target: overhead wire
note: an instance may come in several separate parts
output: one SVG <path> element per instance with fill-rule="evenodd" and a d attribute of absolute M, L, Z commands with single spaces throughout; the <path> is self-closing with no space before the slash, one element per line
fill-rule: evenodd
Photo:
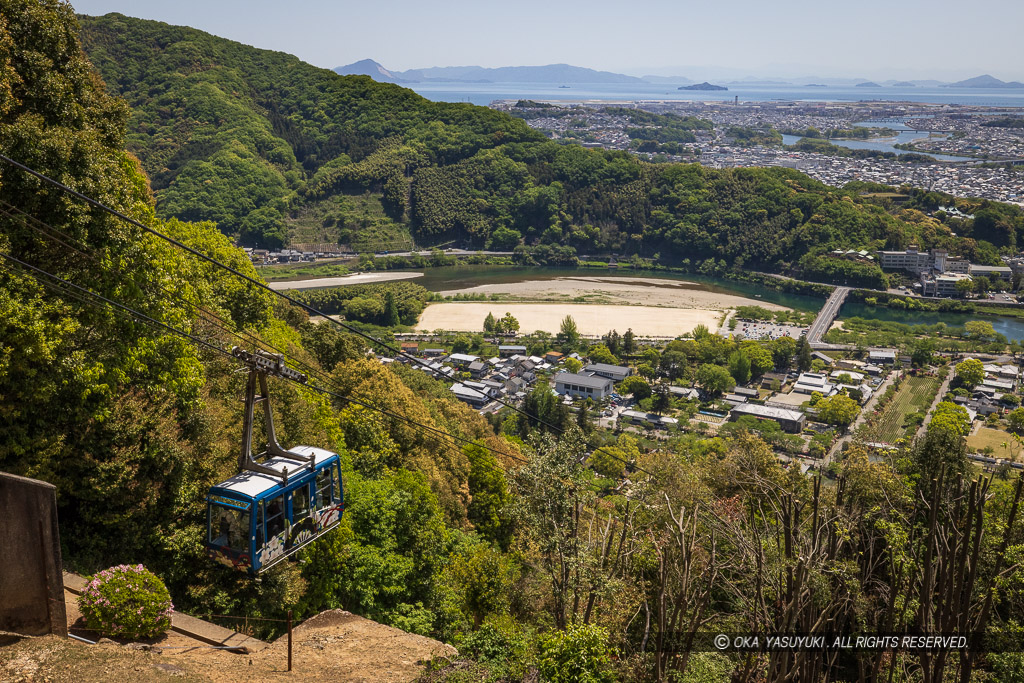
<path fill-rule="evenodd" d="M 310 384 L 302 384 L 308 388 L 343 401 L 402 420 L 433 435 L 448 439 L 457 445 L 463 443 L 478 446 L 495 454 L 525 464 L 529 462 L 513 453 L 497 449 L 475 440 L 459 436 L 419 422 L 388 409 L 372 404 L 365 400 L 348 396 Z M 240 332 L 231 328 L 229 323 L 215 313 L 184 298 L 161 286 L 166 295 L 177 299 L 179 303 L 189 307 L 196 314 L 224 332 L 235 337 L 244 343 L 251 343 L 257 348 L 264 346 L 283 355 L 295 365 L 307 371 L 308 375 L 324 380 L 325 375 L 314 367 L 244 330 Z M 19 221 L 96 264 L 105 271 L 109 271 L 96 255 L 65 241 L 63 233 L 56 228 L 5 202 L 0 199 L 0 214 Z M 104 298 L 95 293 L 17 259 L 9 257 L 14 261 L 58 281 L 64 282 L 98 298 Z M 191 339 L 195 338 L 176 328 L 160 323 L 164 328 Z M 126 306 L 119 305 L 123 309 L 152 322 L 158 322 Z M 24 222 L 24 217 L 36 224 L 30 227 Z M 14 216 L 6 207 L 18 212 L 22 216 Z M 80 294 L 76 293 L 75 298 L 86 303 Z M 218 349 L 223 353 L 228 353 L 223 349 Z M 508 472 L 502 468 L 503 474 Z"/>
<path fill-rule="evenodd" d="M 93 206 L 118 218 L 203 260 L 227 271 L 256 287 L 281 298 L 311 314 L 325 318 L 345 330 L 369 341 L 378 346 L 410 360 L 434 372 L 429 363 L 337 319 L 327 315 L 307 304 L 273 288 L 210 256 L 189 246 L 174 238 L 150 227 L 133 218 L 27 166 L 0 153 L 0 160 L 21 170 Z M 564 435 L 564 430 L 512 404 L 495 398 L 494 401 L 546 427 L 553 432 Z M 634 463 L 609 451 L 604 447 L 598 447 L 593 453 L 602 452 L 627 466 L 650 475 L 654 474 Z"/>

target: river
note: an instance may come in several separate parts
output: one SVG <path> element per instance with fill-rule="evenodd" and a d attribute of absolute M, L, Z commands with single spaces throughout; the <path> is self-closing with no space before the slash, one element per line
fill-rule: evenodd
<path fill-rule="evenodd" d="M 512 283 L 570 277 L 600 278 L 605 277 L 652 278 L 687 282 L 688 288 L 726 294 L 738 295 L 803 311 L 818 312 L 824 303 L 824 298 L 783 292 L 765 288 L 757 284 L 694 274 L 669 273 L 662 271 L 606 270 L 573 268 L 480 266 L 458 266 L 426 269 L 423 276 L 414 281 L 432 292 L 472 288 L 479 285 Z M 932 324 L 943 322 L 950 326 L 961 326 L 967 321 L 981 319 L 992 322 L 994 330 L 1012 340 L 1024 340 L 1024 319 L 1013 317 L 976 316 L 962 313 L 905 311 L 847 301 L 841 309 L 839 320 L 855 317 L 912 324 Z M 637 282 L 636 285 L 656 287 L 653 283 Z"/>
<path fill-rule="evenodd" d="M 929 133 L 913 131 L 906 127 L 894 131 L 895 136 L 869 140 L 835 139 L 827 140 L 832 144 L 852 149 L 866 149 L 892 153 L 899 155 L 912 153 L 906 150 L 896 148 L 894 144 L 902 144 L 929 137 Z M 942 161 L 959 162 L 976 160 L 969 157 L 965 157 L 924 152 L 914 152 Z M 791 135 L 783 135 L 783 144 L 792 145 L 799 141 L 802 137 Z M 878 127 L 889 127 L 893 124 L 885 124 L 878 122 Z M 854 125 L 862 125 L 867 122 L 863 122 Z"/>

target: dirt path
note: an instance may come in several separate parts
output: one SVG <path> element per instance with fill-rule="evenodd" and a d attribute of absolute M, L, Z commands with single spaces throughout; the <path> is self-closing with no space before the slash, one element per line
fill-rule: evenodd
<path fill-rule="evenodd" d="M 212 681 L 218 683 L 277 681 L 353 681 L 367 683 L 387 683 L 413 681 L 423 672 L 423 663 L 435 656 L 452 656 L 455 649 L 433 639 L 407 633 L 337 609 L 312 617 L 293 630 L 293 671 L 287 672 L 287 636 L 280 638 L 261 651 L 245 655 L 214 649 L 180 634 L 171 632 L 150 644 L 118 644 L 108 640 L 92 645 L 56 636 L 0 641 L 0 681 L 16 683 L 42 681 L 58 683 L 113 683 L 123 681 Z M 73 596 L 68 594 L 69 623 L 79 618 Z M 79 629 L 71 631 L 82 636 L 85 632 Z"/>

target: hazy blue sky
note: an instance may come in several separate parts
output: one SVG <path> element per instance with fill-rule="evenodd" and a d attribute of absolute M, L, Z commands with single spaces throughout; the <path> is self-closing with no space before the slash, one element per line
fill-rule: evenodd
<path fill-rule="evenodd" d="M 660 73 L 698 78 L 728 75 L 828 76 L 956 79 L 986 73 L 1008 80 L 1024 80 L 1024 43 L 1019 36 L 1024 20 L 1024 3 L 1017 0 L 902 0 L 865 0 L 844 4 L 829 0 L 721 0 L 709 2 L 678 0 L 570 0 L 522 0 L 518 2 L 391 0 L 353 2 L 322 0 L 79 0 L 71 2 L 78 13 L 99 15 L 114 11 L 133 16 L 187 25 L 255 46 L 288 52 L 327 69 L 369 57 L 394 70 L 431 66 L 468 65 L 494 66 L 563 63 L 635 74 Z"/>

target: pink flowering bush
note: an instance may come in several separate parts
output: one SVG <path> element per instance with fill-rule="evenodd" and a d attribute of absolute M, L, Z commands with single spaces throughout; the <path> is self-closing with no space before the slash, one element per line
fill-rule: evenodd
<path fill-rule="evenodd" d="M 108 636 L 134 639 L 155 637 L 170 629 L 173 605 L 168 591 L 160 578 L 140 565 L 121 565 L 104 570 L 93 576 L 78 599 L 79 608 L 86 620 L 86 626 Z"/>

